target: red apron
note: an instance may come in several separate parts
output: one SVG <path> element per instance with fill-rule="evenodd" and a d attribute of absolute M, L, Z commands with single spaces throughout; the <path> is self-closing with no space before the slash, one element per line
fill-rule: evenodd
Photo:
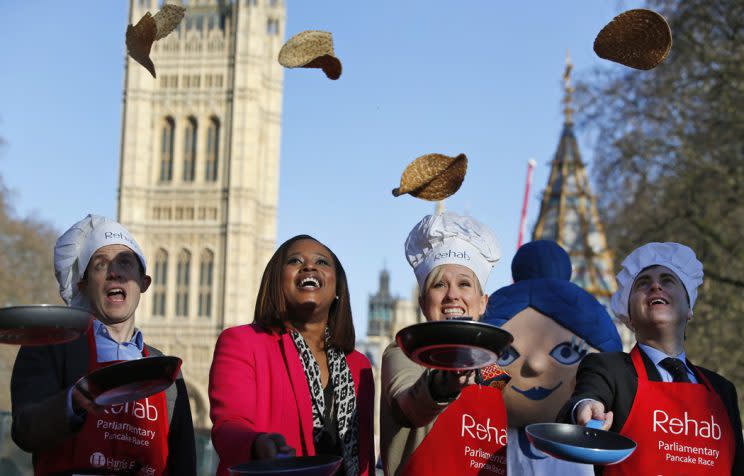
<path fill-rule="evenodd" d="M 494 388 L 477 385 L 469 385 L 463 389 L 460 396 L 439 415 L 430 431 L 409 459 L 403 472 L 403 476 L 438 475 L 506 475 L 507 420 L 505 407 L 501 391 Z"/>
<path fill-rule="evenodd" d="M 605 467 L 604 476 L 649 474 L 682 476 L 693 475 L 731 475 L 734 457 L 734 435 L 726 408 L 706 377 L 693 367 L 699 384 L 677 382 L 673 383 L 649 381 L 640 352 L 636 345 L 630 353 L 638 378 L 638 390 L 628 418 L 620 433 L 636 441 L 637 447 L 633 454 L 620 464 Z"/>
<path fill-rule="evenodd" d="M 75 471 L 100 471 L 100 474 L 116 474 L 125 473 L 146 476 L 157 476 L 166 475 L 168 419 L 165 392 L 161 392 L 152 396 L 133 402 L 110 406 L 99 414 L 88 414 L 80 431 L 52 449 L 39 453 L 34 464 L 35 475 L 39 476 L 60 473 L 75 473 Z M 88 373 L 116 362 L 98 363 L 94 332 L 90 329 L 87 334 L 89 351 Z M 146 358 L 149 353 L 145 347 L 144 352 Z"/>

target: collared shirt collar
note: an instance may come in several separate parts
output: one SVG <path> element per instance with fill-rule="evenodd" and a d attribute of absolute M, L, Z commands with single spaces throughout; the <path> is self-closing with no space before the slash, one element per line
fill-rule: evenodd
<path fill-rule="evenodd" d="M 664 359 L 668 357 L 676 358 L 682 360 L 687 366 L 686 359 L 686 354 L 683 350 L 679 355 L 675 356 L 668 355 L 661 351 L 648 345 L 639 343 L 638 345 L 656 366 Z"/>
<path fill-rule="evenodd" d="M 645 344 L 638 343 L 639 346 L 644 353 L 648 356 L 660 373 L 663 381 L 668 382 L 672 382 L 672 377 L 664 368 L 660 366 L 660 362 L 665 358 L 670 357 L 680 359 L 684 364 L 687 370 L 688 375 L 691 381 L 696 384 L 697 380 L 694 374 L 688 365 L 686 359 L 686 354 L 684 350 L 678 356 L 670 356 L 659 350 Z"/>
<path fill-rule="evenodd" d="M 142 357 L 142 353 L 144 349 L 143 335 L 139 329 L 135 328 L 132 338 L 129 341 L 120 343 L 112 338 L 106 326 L 96 318 L 93 322 L 93 328 L 98 357 L 98 362 L 104 362 L 116 360 L 132 360 Z"/>
<path fill-rule="evenodd" d="M 93 323 L 96 336 L 100 335 L 114 342 L 116 342 L 111 336 L 107 328 L 100 320 L 94 319 Z M 144 345 L 142 332 L 135 326 L 132 338 L 126 343 L 135 345 L 140 352 L 143 351 Z"/>

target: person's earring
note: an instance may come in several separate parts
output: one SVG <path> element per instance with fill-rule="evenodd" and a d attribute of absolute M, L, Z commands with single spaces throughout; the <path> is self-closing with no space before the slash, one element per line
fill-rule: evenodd
<path fill-rule="evenodd" d="M 339 296 L 337 294 L 334 299 L 337 300 L 339 300 Z"/>

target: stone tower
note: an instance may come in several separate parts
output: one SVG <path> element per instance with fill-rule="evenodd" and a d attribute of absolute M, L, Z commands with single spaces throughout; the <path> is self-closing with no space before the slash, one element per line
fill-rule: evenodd
<path fill-rule="evenodd" d="M 390 280 L 389 272 L 385 269 L 380 272 L 379 279 L 379 287 L 377 293 L 369 296 L 368 305 L 368 323 L 367 336 L 383 336 L 388 337 L 392 329 L 392 319 L 396 298 L 390 294 L 389 284 Z"/>
<path fill-rule="evenodd" d="M 143 67 L 127 56 L 125 64 L 118 218 L 134 235 L 145 251 L 152 285 L 144 295 L 137 313 L 137 325 L 142 328 L 148 342 L 169 354 L 182 357 L 196 428 L 209 428 L 207 386 L 215 339 L 223 328 L 251 322 L 260 276 L 275 246 L 283 72 L 276 59 L 284 37 L 285 9 L 283 0 L 194 0 L 181 2 L 188 10 L 177 31 L 154 44 L 151 55 L 157 71 L 156 80 Z M 146 11 L 157 12 L 162 2 L 151 0 L 130 0 L 129 23 L 135 24 Z"/>
<path fill-rule="evenodd" d="M 573 109 L 571 103 L 573 89 L 570 83 L 571 61 L 567 56 L 564 78 L 564 122 L 559 144 L 551 164 L 551 169 L 547 186 L 543 193 L 539 214 L 532 236 L 532 240 L 545 239 L 556 241 L 569 253 L 573 267 L 572 281 L 596 297 L 609 310 L 609 299 L 616 288 L 612 256 L 607 246 L 604 230 L 598 214 L 595 197 L 592 195 L 584 164 L 581 157 L 573 126 Z M 624 347 L 628 348 L 631 344 L 632 337 L 628 329 L 619 320 L 614 320 L 623 341 Z"/>

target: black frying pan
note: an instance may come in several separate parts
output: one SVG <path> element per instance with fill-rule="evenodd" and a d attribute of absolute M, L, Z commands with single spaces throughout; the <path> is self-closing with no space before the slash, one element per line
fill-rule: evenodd
<path fill-rule="evenodd" d="M 591 420 L 586 426 L 558 423 L 540 423 L 528 425 L 525 429 L 528 439 L 536 448 L 557 458 L 574 462 L 599 465 L 609 465 L 619 463 L 629 456 L 636 449 L 636 443 L 631 439 L 614 432 L 606 431 L 600 429 L 604 422 L 596 420 Z"/>
<path fill-rule="evenodd" d="M 468 320 L 448 320 L 444 321 L 432 321 L 411 325 L 399 331 L 396 336 L 397 343 L 408 357 L 422 366 L 444 370 L 468 370 L 480 368 L 496 363 L 500 355 L 513 340 L 512 335 L 506 331 L 490 324 Z"/>
<path fill-rule="evenodd" d="M 57 344 L 74 340 L 84 333 L 91 324 L 92 318 L 89 312 L 83 309 L 65 306 L 41 304 L 0 308 L 0 343 L 22 345 L 42 345 Z"/>
<path fill-rule="evenodd" d="M 129 402 L 145 398 L 164 390 L 172 384 L 177 378 L 182 362 L 180 358 L 171 356 L 156 356 L 134 360 L 119 362 L 99 369 L 79 379 L 75 385 L 80 391 L 98 405 L 107 406 Z"/>
<path fill-rule="evenodd" d="M 338 471 L 343 461 L 342 457 L 327 455 L 318 455 L 314 456 L 294 457 L 287 457 L 268 460 L 256 460 L 246 463 L 230 467 L 229 472 L 231 476 L 257 475 L 308 476 L 332 476 Z"/>

